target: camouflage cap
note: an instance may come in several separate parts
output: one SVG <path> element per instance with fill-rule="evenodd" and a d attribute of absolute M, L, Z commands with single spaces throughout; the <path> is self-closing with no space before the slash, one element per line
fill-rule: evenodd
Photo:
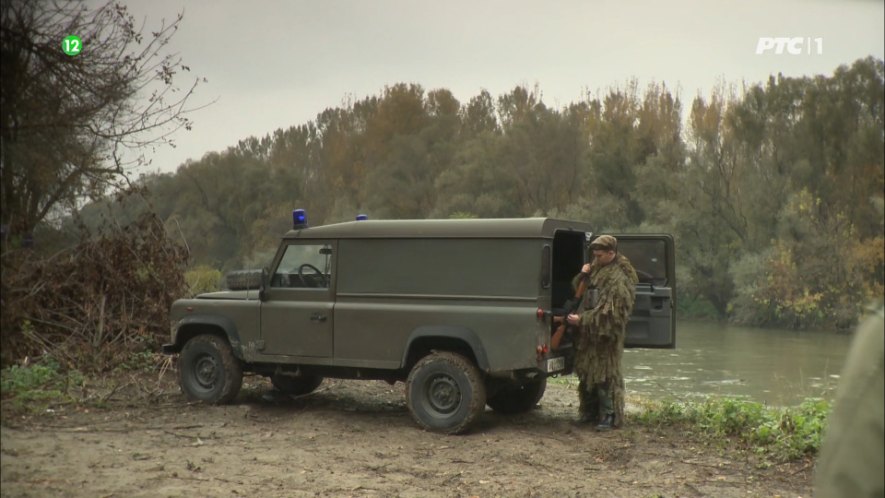
<path fill-rule="evenodd" d="M 608 235 L 601 235 L 593 240 L 590 244 L 590 249 L 617 250 L 617 246 L 618 242 L 614 236 Z"/>

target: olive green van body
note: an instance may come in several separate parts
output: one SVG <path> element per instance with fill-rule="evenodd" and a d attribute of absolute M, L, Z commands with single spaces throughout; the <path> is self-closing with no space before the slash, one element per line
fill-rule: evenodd
<path fill-rule="evenodd" d="M 357 221 L 292 230 L 286 233 L 269 268 L 256 274 L 254 285 L 238 290 L 227 290 L 176 301 L 171 309 L 172 341 L 163 348 L 170 353 L 180 352 L 190 338 L 210 333 L 225 339 L 242 370 L 270 376 L 277 375 L 383 379 L 393 382 L 406 380 L 416 363 L 432 352 L 447 351 L 461 355 L 478 368 L 491 396 L 502 382 L 518 383 L 572 371 L 571 342 L 551 350 L 552 317 L 573 295 L 571 280 L 588 258 L 587 244 L 594 232 L 587 223 L 543 218 L 519 219 L 393 220 Z M 675 257 L 672 237 L 663 234 L 619 235 L 620 248 L 634 263 L 641 276 L 634 315 L 628 330 L 628 346 L 675 347 Z"/>

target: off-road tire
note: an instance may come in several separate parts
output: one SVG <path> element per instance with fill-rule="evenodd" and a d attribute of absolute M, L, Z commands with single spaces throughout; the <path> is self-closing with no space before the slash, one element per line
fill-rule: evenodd
<path fill-rule="evenodd" d="M 291 376 L 279 374 L 271 376 L 271 383 L 277 390 L 285 394 L 294 395 L 304 395 L 312 392 L 323 382 L 323 377 L 314 375 L 298 376 Z"/>
<path fill-rule="evenodd" d="M 479 370 L 470 360 L 459 354 L 450 352 L 434 352 L 418 361 L 412 369 L 407 379 L 406 388 L 407 405 L 415 421 L 426 430 L 449 434 L 460 434 L 466 432 L 484 410 L 486 402 L 485 384 Z"/>
<path fill-rule="evenodd" d="M 262 274 L 262 270 L 239 270 L 231 272 L 226 275 L 226 287 L 230 290 L 250 290 L 259 289 L 261 285 Z"/>
<path fill-rule="evenodd" d="M 494 411 L 503 414 L 518 414 L 527 412 L 536 406 L 542 397 L 546 389 L 547 380 L 546 377 L 540 377 L 530 380 L 522 385 L 512 384 L 499 388 L 493 396 L 488 398 L 487 403 Z"/>
<path fill-rule="evenodd" d="M 228 342 L 224 339 L 215 335 L 205 334 L 194 337 L 186 343 L 179 356 L 179 383 L 182 391 L 188 399 L 213 404 L 223 404 L 232 401 L 237 395 L 242 385 L 243 374 L 240 362 L 235 358 Z"/>

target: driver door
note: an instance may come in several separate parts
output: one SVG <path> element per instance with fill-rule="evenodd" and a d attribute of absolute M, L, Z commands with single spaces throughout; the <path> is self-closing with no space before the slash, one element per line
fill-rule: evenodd
<path fill-rule="evenodd" d="M 262 354 L 320 357 L 330 357 L 333 352 L 333 317 L 334 297 L 333 261 L 335 243 L 330 241 L 305 240 L 292 242 L 281 249 L 276 258 L 261 306 L 261 332 L 265 347 Z"/>

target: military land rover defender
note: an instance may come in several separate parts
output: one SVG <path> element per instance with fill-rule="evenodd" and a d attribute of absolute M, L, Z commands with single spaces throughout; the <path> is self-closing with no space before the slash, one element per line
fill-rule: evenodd
<path fill-rule="evenodd" d="M 593 229 L 585 223 L 544 218 L 514 219 L 408 220 L 355 221 L 308 228 L 300 211 L 295 213 L 295 227 L 285 235 L 269 269 L 228 274 L 228 289 L 174 302 L 171 310 L 172 338 L 163 351 L 179 354 L 180 388 L 189 399 L 223 404 L 236 398 L 245 371 L 269 377 L 276 389 L 296 396 L 314 391 L 325 377 L 403 381 L 408 408 L 416 422 L 425 429 L 447 433 L 466 432 L 487 406 L 503 414 L 529 411 L 543 397 L 547 376 L 571 373 L 573 366 L 573 344 L 566 338 L 555 350 L 551 345 L 554 312 L 575 295 L 570 281 L 587 259 Z M 673 239 L 668 235 L 617 235 L 620 251 L 630 259 L 640 276 L 633 316 L 628 328 L 627 347 L 675 347 L 675 271 Z"/>

